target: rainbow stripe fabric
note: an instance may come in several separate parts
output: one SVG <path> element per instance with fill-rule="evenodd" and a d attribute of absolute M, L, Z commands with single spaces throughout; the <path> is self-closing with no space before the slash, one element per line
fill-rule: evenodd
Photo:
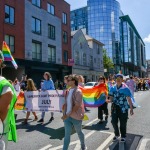
<path fill-rule="evenodd" d="M 79 86 L 79 87 L 82 91 L 83 97 L 84 106 L 87 107 L 98 107 L 104 104 L 106 100 L 106 95 L 108 95 L 108 86 L 105 84 L 101 84 L 94 87 L 90 88 L 84 88 Z"/>
<path fill-rule="evenodd" d="M 11 52 L 6 42 L 3 41 L 2 51 L 2 53 L 3 51 L 4 61 L 11 61 L 15 68 L 16 70 L 18 67 L 18 66 L 15 61 L 12 55 L 11 56 Z"/>

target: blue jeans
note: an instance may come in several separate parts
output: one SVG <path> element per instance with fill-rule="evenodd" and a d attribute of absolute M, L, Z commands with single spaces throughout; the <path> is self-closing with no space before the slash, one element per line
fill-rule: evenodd
<path fill-rule="evenodd" d="M 77 133 L 81 143 L 81 149 L 84 150 L 85 150 L 85 140 L 84 135 L 82 131 L 82 120 L 77 120 L 70 117 L 69 117 L 64 121 L 65 131 L 65 136 L 64 141 L 63 150 L 68 150 L 69 145 L 70 141 L 70 137 L 72 129 L 72 127 L 73 125 Z"/>
<path fill-rule="evenodd" d="M 43 120 L 45 116 L 45 112 L 42 112 L 41 117 Z M 54 112 L 51 112 L 51 117 L 55 116 L 54 115 Z"/>

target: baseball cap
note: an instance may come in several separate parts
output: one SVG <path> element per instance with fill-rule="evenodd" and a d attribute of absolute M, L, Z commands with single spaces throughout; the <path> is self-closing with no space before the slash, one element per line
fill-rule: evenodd
<path fill-rule="evenodd" d="M 114 76 L 117 77 L 115 78 L 119 77 L 123 79 L 123 75 L 122 74 L 118 74 Z"/>

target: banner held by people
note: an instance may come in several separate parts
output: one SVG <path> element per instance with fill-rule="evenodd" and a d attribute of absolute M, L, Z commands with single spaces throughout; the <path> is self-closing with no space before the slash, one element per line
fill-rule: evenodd
<path fill-rule="evenodd" d="M 63 91 L 61 90 L 51 90 L 49 91 L 45 91 L 37 92 L 39 91 L 26 92 L 24 93 L 26 101 L 26 106 L 25 106 L 28 112 L 29 111 L 47 111 L 58 112 L 62 112 L 62 107 L 64 104 L 65 103 Z"/>

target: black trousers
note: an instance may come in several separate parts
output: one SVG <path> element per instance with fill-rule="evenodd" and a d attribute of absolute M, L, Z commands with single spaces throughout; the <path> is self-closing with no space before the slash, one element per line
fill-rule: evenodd
<path fill-rule="evenodd" d="M 120 136 L 120 132 L 121 133 L 121 137 L 125 138 L 126 136 L 127 121 L 128 119 L 128 112 L 124 113 L 122 113 L 120 107 L 117 105 L 113 106 L 112 107 L 112 118 L 111 122 L 113 126 L 114 130 L 115 136 Z M 119 133 L 118 120 L 120 121 L 120 131 Z M 113 103 L 112 105 L 114 105 Z"/>
<path fill-rule="evenodd" d="M 108 115 L 108 103 L 105 102 L 102 106 L 98 107 L 98 119 L 103 120 L 103 115 L 104 113 L 107 117 Z"/>

